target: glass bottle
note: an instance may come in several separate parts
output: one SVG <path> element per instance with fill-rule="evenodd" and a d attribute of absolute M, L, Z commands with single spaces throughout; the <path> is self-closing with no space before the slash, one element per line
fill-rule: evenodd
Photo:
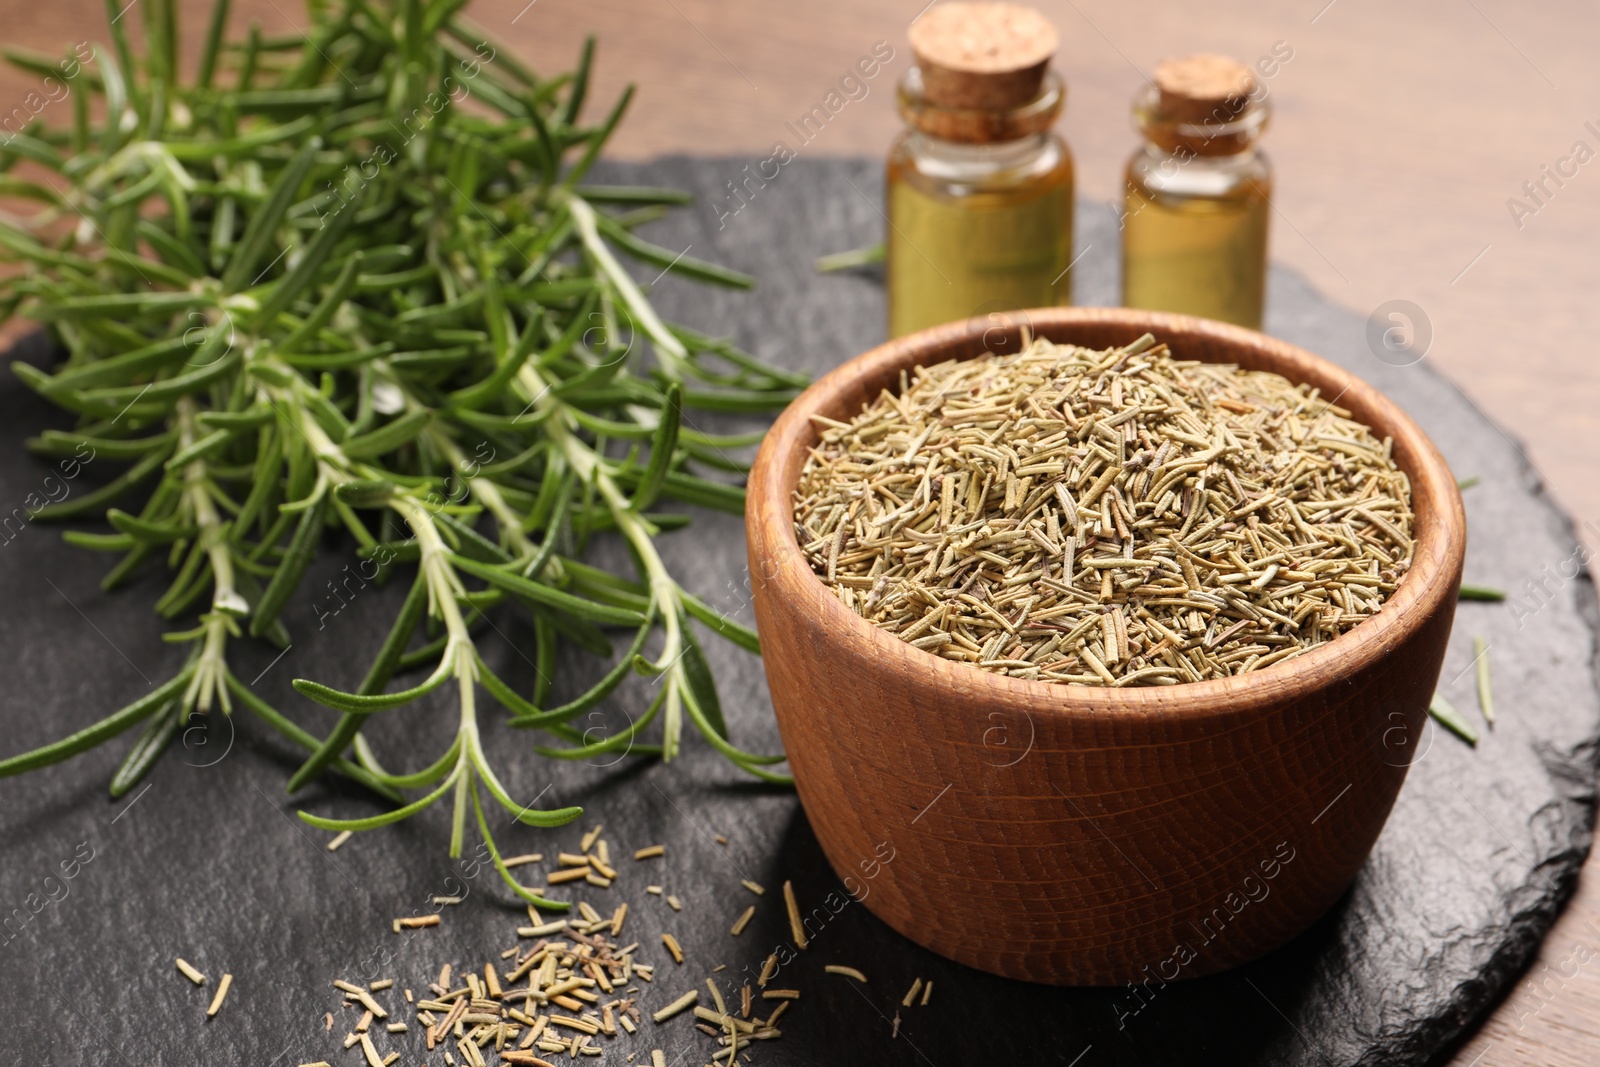
<path fill-rule="evenodd" d="M 905 73 L 898 88 L 899 109 L 908 126 L 891 146 L 886 171 L 886 281 L 890 337 L 946 322 L 993 312 L 1069 303 L 1075 172 L 1069 147 L 1051 128 L 1064 107 L 1065 85 L 1046 69 L 1056 42 L 1054 30 L 1036 12 L 1018 6 L 950 3 L 934 8 L 911 29 L 917 64 Z M 997 10 L 1022 24 L 984 24 Z M 982 63 L 957 52 L 956 44 L 981 54 Z"/>
<path fill-rule="evenodd" d="M 1268 159 L 1255 145 L 1271 114 L 1265 91 L 1246 66 L 1226 57 L 1203 55 L 1164 61 L 1134 102 L 1134 120 L 1147 142 L 1127 163 L 1123 222 L 1123 305 L 1190 314 L 1260 329 L 1263 313 L 1272 176 Z"/>

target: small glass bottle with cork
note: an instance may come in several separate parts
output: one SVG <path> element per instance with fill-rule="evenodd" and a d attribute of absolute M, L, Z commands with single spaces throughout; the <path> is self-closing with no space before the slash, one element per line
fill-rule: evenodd
<path fill-rule="evenodd" d="M 1123 238 L 1123 305 L 1191 314 L 1260 329 L 1263 312 L 1272 178 L 1269 162 L 1255 144 L 1268 122 L 1270 109 L 1263 86 L 1242 63 L 1224 56 L 1201 54 L 1162 61 L 1134 103 L 1135 124 L 1147 141 L 1127 164 Z"/>
<path fill-rule="evenodd" d="M 898 86 L 899 109 L 908 126 L 891 147 L 887 167 L 886 280 L 890 337 L 973 315 L 1069 303 L 1075 177 L 1070 149 L 1051 129 L 1064 107 L 1065 85 L 1048 68 L 1057 43 L 1056 31 L 1038 11 L 1017 4 L 952 2 L 933 7 L 913 24 L 909 34 L 916 62 Z"/>

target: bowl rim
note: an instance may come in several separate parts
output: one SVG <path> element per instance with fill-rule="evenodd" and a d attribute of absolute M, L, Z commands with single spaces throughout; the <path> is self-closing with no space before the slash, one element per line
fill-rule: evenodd
<path fill-rule="evenodd" d="M 1252 330 L 1198 317 L 1123 308 L 1051 307 L 960 320 L 893 339 L 851 359 L 814 382 L 784 410 L 764 439 L 749 475 L 746 523 L 751 569 L 761 559 L 761 574 L 751 579 L 786 603 L 816 607 L 817 625 L 851 637 L 881 669 L 930 685 L 1013 707 L 1093 714 L 1110 710 L 1163 717 L 1206 718 L 1287 705 L 1361 671 L 1415 636 L 1441 609 L 1453 609 L 1465 556 L 1465 512 L 1457 482 L 1431 439 L 1397 404 L 1357 375 L 1294 345 Z M 891 381 L 902 370 L 956 356 L 1016 352 L 1023 329 L 1059 341 L 1084 328 L 1124 330 L 1131 340 L 1148 331 L 1161 340 L 1206 339 L 1252 357 L 1259 369 L 1274 369 L 1296 383 L 1339 387 L 1334 398 L 1380 434 L 1393 437 L 1393 451 L 1411 483 L 1414 545 L 1411 566 L 1379 611 L 1318 648 L 1250 674 L 1163 686 L 1080 686 L 1016 678 L 943 658 L 903 641 L 846 608 L 808 565 L 794 532 L 792 493 L 806 453 L 818 437 L 810 418 L 860 390 L 862 381 Z"/>

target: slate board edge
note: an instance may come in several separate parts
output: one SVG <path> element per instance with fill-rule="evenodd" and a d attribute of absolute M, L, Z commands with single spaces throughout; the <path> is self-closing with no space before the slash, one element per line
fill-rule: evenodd
<path fill-rule="evenodd" d="M 1418 1030 L 1396 1050 L 1429 1064 L 1447 1064 L 1496 1009 L 1513 998 L 1518 984 L 1537 958 L 1541 945 L 1571 900 L 1593 844 L 1597 807 L 1600 803 L 1600 741 L 1592 739 L 1576 751 L 1562 756 L 1542 745 L 1541 759 L 1551 780 L 1567 786 L 1562 802 L 1582 813 L 1570 823 L 1580 831 L 1570 839 L 1570 847 L 1560 855 L 1561 866 L 1555 876 L 1558 893 L 1540 898 L 1535 906 L 1517 913 L 1512 933 L 1493 956 L 1482 981 L 1458 987 L 1452 1006 L 1459 1006 L 1456 1016 L 1442 1011 Z M 1515 448 L 1524 489 L 1540 504 L 1547 519 L 1565 539 L 1580 547 L 1583 543 L 1577 523 L 1555 498 L 1547 482 L 1528 457 L 1523 440 L 1498 427 L 1454 379 L 1428 366 L 1424 371 L 1463 397 L 1485 426 L 1505 435 Z M 1588 662 L 1592 688 L 1600 697 L 1600 599 L 1589 563 L 1584 561 L 1570 586 L 1571 603 L 1578 615 L 1587 621 L 1590 633 Z M 1379 1065 L 1386 1060 L 1376 1049 L 1361 1062 Z"/>

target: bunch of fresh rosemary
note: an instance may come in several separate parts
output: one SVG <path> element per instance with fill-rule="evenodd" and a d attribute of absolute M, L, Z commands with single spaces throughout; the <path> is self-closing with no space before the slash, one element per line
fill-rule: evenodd
<path fill-rule="evenodd" d="M 104 513 L 112 532 L 68 532 L 70 543 L 120 556 L 103 583 L 108 590 L 163 557 L 175 576 L 155 606 L 162 619 L 194 618 L 197 625 L 164 636 L 193 648 L 178 675 L 105 719 L 53 745 L 0 762 L 0 775 L 46 766 L 144 724 L 111 789 L 122 794 L 148 770 L 191 712 L 240 704 L 312 753 L 288 784 L 292 791 L 326 768 L 363 782 L 399 805 L 378 817 L 349 822 L 302 815 L 317 827 L 360 830 L 391 824 L 453 796 L 452 856 L 460 854 L 469 807 L 504 878 L 480 800 L 480 786 L 527 825 L 564 824 L 580 810 L 535 810 L 511 798 L 492 772 L 479 735 L 479 687 L 510 712 L 510 724 L 548 731 L 569 745 L 539 750 L 562 759 L 625 751 L 674 756 L 685 719 L 740 769 L 773 781 L 779 756 L 756 756 L 729 744 L 713 684 L 690 619 L 755 652 L 756 635 L 688 594 L 665 568 L 653 538 L 687 519 L 650 510 L 662 499 L 742 512 L 743 490 L 693 473 L 697 466 L 734 467 L 721 452 L 760 437 L 701 434 L 685 425 L 684 410 L 761 411 L 784 405 L 804 379 L 658 316 L 616 253 L 704 282 L 749 287 L 749 278 L 644 242 L 631 230 L 687 198 L 671 190 L 580 185 L 627 106 L 631 89 L 597 126 L 581 121 L 593 42 L 572 74 L 542 79 L 459 17 L 465 0 L 309 0 L 305 35 L 226 41 L 227 0 L 216 4 L 195 77 L 181 78 L 173 0 L 144 2 L 143 57 L 137 59 L 109 0 L 111 42 L 76 78 L 71 128 L 33 127 L 0 145 L 0 193 L 41 204 L 26 222 L 0 221 L 0 246 L 22 269 L 0 287 L 0 310 L 47 322 L 67 357 L 53 375 L 13 363 L 29 387 L 80 417 L 78 427 L 29 442 L 42 455 L 86 454 L 130 465 L 105 487 L 36 514 L 41 520 Z M 330 527 L 342 527 L 377 564 L 416 561 L 412 590 L 356 693 L 297 679 L 299 692 L 344 714 L 320 741 L 254 695 L 228 668 L 228 646 L 245 633 L 285 646 L 281 614 Z M 460 721 L 453 744 L 429 767 L 409 774 L 384 771 L 359 733 L 365 716 L 403 706 L 444 685 L 456 688 Z M 532 615 L 540 681 L 521 694 L 492 672 L 474 642 L 474 621 L 507 601 Z M 591 743 L 565 723 L 601 702 L 632 671 L 664 676 L 649 711 L 628 729 Z M 608 656 L 607 626 L 631 629 L 626 654 L 581 697 L 553 706 L 548 682 L 563 642 Z M 577 560 L 590 533 L 608 529 L 627 543 L 638 577 L 617 576 Z M 64 69 L 49 57 L 9 55 L 36 74 Z M 391 692 L 392 678 L 430 667 L 421 683 Z M 104 119 L 92 122 L 88 92 L 103 96 Z M 660 717 L 660 744 L 635 742 Z"/>

